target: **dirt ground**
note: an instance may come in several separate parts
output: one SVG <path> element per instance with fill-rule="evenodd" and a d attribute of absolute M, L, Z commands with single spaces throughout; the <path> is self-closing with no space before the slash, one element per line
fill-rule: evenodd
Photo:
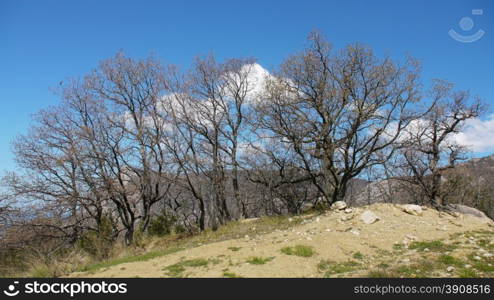
<path fill-rule="evenodd" d="M 263 235 L 251 236 L 208 244 L 140 262 L 124 263 L 96 271 L 73 273 L 69 277 L 235 277 L 319 277 L 328 276 L 323 265 L 325 261 L 337 264 L 354 261 L 357 266 L 339 270 L 335 269 L 335 276 L 351 277 L 356 276 L 365 276 L 370 271 L 386 263 L 407 265 L 426 257 L 430 249 L 407 249 L 408 244 L 419 241 L 440 241 L 444 243 L 468 244 L 467 232 L 493 232 L 494 228 L 483 220 L 469 215 L 455 216 L 431 209 L 425 209 L 420 217 L 403 212 L 400 206 L 389 204 L 375 204 L 367 207 L 352 208 L 352 212 L 338 211 L 329 211 L 324 214 L 307 218 L 301 224 L 286 230 L 277 230 Z M 293 247 L 299 245 L 312 247 L 314 253 L 310 256 L 300 256 L 284 254 L 281 249 L 285 247 Z M 364 224 L 359 216 L 366 210 L 371 210 L 381 219 L 372 224 Z M 458 249 L 453 251 L 455 255 L 465 258 L 468 252 Z M 432 276 L 448 276 L 447 270 L 439 270 Z M 248 224 L 254 228 L 256 224 L 255 220 Z M 472 252 L 480 247 L 471 246 Z M 492 246 L 493 235 L 489 235 L 490 241 Z M 254 257 L 261 261 L 256 264 Z"/>

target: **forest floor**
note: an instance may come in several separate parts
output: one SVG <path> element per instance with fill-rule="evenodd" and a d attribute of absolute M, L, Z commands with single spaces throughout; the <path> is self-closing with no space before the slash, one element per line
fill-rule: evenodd
<path fill-rule="evenodd" d="M 236 222 L 215 232 L 206 232 L 189 240 L 167 241 L 159 251 L 148 252 L 141 255 L 89 266 L 69 275 L 69 277 L 266 277 L 494 277 L 494 228 L 492 222 L 469 215 L 453 215 L 426 207 L 421 215 L 412 215 L 403 211 L 400 205 L 386 204 L 374 204 L 349 210 L 332 210 L 319 214 L 312 214 L 296 217 L 248 219 Z M 365 210 L 370 210 L 380 218 L 376 223 L 366 224 L 360 218 Z"/>

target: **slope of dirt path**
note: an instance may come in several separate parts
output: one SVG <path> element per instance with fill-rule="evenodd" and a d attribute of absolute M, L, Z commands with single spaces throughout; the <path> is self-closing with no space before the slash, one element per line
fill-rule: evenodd
<path fill-rule="evenodd" d="M 208 244 L 155 258 L 149 261 L 125 263 L 87 273 L 81 272 L 70 274 L 71 277 L 282 277 L 365 276 L 371 270 L 392 265 L 412 266 L 419 260 L 427 260 L 427 255 L 452 254 L 466 259 L 472 252 L 481 249 L 467 236 L 473 232 L 485 233 L 487 241 L 483 241 L 483 252 L 487 261 L 481 261 L 487 267 L 486 272 L 490 272 L 492 248 L 493 227 L 484 220 L 468 215 L 455 216 L 430 209 L 424 210 L 421 216 L 410 215 L 402 211 L 400 206 L 388 204 L 375 204 L 367 207 L 352 208 L 352 212 L 330 211 L 323 215 L 310 217 L 301 224 L 286 230 L 279 230 L 254 237 L 246 236 L 242 238 Z M 313 254 L 309 253 L 305 256 L 289 255 L 280 249 L 302 245 L 313 250 Z M 460 276 L 464 273 L 449 273 L 445 270 L 449 262 L 441 257 L 446 265 L 441 265 L 439 270 L 429 270 L 428 276 Z M 381 220 L 369 225 L 363 223 L 359 216 L 366 210 L 372 210 Z M 457 270 L 468 271 L 469 266 L 454 261 Z M 404 276 L 415 276 L 413 269 Z M 253 221 L 248 225 L 255 228 L 257 222 Z M 420 241 L 433 241 L 422 245 Z M 407 246 L 414 244 L 415 249 Z M 431 249 L 426 248 L 430 243 Z"/>

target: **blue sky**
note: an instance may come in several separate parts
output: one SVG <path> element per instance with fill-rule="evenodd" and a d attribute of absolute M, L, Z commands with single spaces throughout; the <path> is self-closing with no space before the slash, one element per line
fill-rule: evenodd
<path fill-rule="evenodd" d="M 349 43 L 360 42 L 372 46 L 379 55 L 387 54 L 400 58 L 408 54 L 422 60 L 424 84 L 432 78 L 447 79 L 457 84 L 457 88 L 466 89 L 484 98 L 494 109 L 494 1 L 358 1 L 354 0 L 338 1 L 207 1 L 124 1 L 49 1 L 0 0 L 0 170 L 13 170 L 15 166 L 9 144 L 17 134 L 25 133 L 30 123 L 31 115 L 40 109 L 57 103 L 59 99 L 49 90 L 65 78 L 83 75 L 96 66 L 100 60 L 110 57 L 120 49 L 134 57 L 145 57 L 152 52 L 164 61 L 186 67 L 195 56 L 212 52 L 221 59 L 242 56 L 256 57 L 261 65 L 270 69 L 291 53 L 304 47 L 307 34 L 313 29 L 321 30 L 337 49 Z M 470 35 L 480 30 L 486 32 L 481 39 L 472 43 L 460 43 L 447 34 L 451 28 L 464 35 Z M 462 30 L 458 22 L 464 17 L 471 18 L 473 27 L 467 31 Z M 486 148 L 476 154 L 481 155 L 493 153 L 494 149 Z M 482 9 L 483 15 L 472 15 L 472 9 Z M 491 109 L 484 118 L 490 117 Z"/>

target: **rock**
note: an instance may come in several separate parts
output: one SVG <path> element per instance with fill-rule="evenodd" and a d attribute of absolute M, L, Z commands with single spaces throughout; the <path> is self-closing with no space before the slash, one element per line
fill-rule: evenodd
<path fill-rule="evenodd" d="M 452 266 L 448 266 L 446 270 L 448 272 L 452 272 L 456 269 Z"/>
<path fill-rule="evenodd" d="M 459 213 L 455 211 L 451 212 L 449 212 L 450 215 L 456 218 L 460 217 L 460 213 Z"/>
<path fill-rule="evenodd" d="M 376 222 L 381 219 L 373 212 L 369 210 L 365 210 L 361 215 L 360 218 L 364 224 L 371 224 Z"/>
<path fill-rule="evenodd" d="M 473 259 L 479 261 L 482 259 L 480 256 L 474 256 Z"/>
<path fill-rule="evenodd" d="M 406 258 L 402 260 L 402 263 L 409 263 L 410 261 L 410 259 L 408 258 Z"/>
<path fill-rule="evenodd" d="M 451 204 L 447 206 L 447 209 L 451 212 L 456 212 L 460 214 L 469 215 L 482 219 L 483 222 L 489 224 L 494 224 L 494 221 L 487 216 L 486 214 L 479 210 L 465 205 L 457 204 Z"/>
<path fill-rule="evenodd" d="M 356 230 L 352 230 L 349 232 L 355 235 L 360 235 L 360 232 Z"/>
<path fill-rule="evenodd" d="M 470 264 L 466 264 L 464 267 L 467 269 L 471 268 L 472 266 Z"/>
<path fill-rule="evenodd" d="M 339 210 L 343 210 L 348 207 L 347 206 L 346 202 L 342 201 L 338 201 L 334 202 L 331 206 L 332 209 Z"/>
<path fill-rule="evenodd" d="M 248 219 L 244 219 L 239 222 L 244 223 L 249 223 L 254 222 L 260 219 L 258 218 L 246 218 Z"/>
<path fill-rule="evenodd" d="M 418 205 L 412 204 L 407 204 L 402 206 L 402 210 L 407 213 L 413 215 L 417 216 L 421 216 L 423 212 L 422 207 Z"/>
<path fill-rule="evenodd" d="M 493 256 L 493 254 L 487 252 L 482 255 L 486 258 L 489 258 Z"/>
<path fill-rule="evenodd" d="M 306 212 L 310 210 L 314 207 L 313 203 L 308 202 L 304 202 L 300 208 L 300 209 L 302 212 Z"/>
<path fill-rule="evenodd" d="M 343 211 L 348 214 L 353 212 L 353 209 L 351 208 L 347 208 Z"/>
<path fill-rule="evenodd" d="M 345 215 L 340 218 L 342 222 L 343 221 L 348 221 L 352 219 L 353 219 L 354 215 Z"/>

